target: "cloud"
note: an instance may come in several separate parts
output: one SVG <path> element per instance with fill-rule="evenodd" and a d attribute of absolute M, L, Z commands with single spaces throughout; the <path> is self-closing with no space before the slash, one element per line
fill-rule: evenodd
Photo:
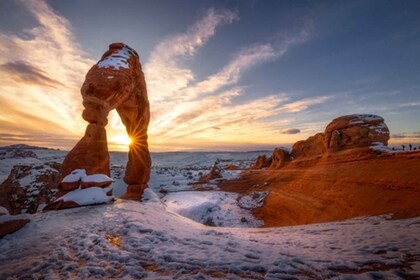
<path fill-rule="evenodd" d="M 180 62 L 187 57 L 192 57 L 200 47 L 202 47 L 211 37 L 215 35 L 216 28 L 225 24 L 231 23 L 238 18 L 237 14 L 228 10 L 219 10 L 209 9 L 204 17 L 191 26 L 186 32 L 170 36 L 160 42 L 153 51 L 149 60 L 145 65 L 145 74 L 148 85 L 149 91 L 154 93 L 150 95 L 151 100 L 159 101 L 174 94 L 174 92 L 187 86 L 189 82 L 194 81 L 194 74 L 191 69 L 183 67 Z"/>
<path fill-rule="evenodd" d="M 168 36 L 158 43 L 143 67 L 147 82 L 152 114 L 149 130 L 149 142 L 152 149 L 192 149 L 254 147 L 258 144 L 268 146 L 275 141 L 282 141 L 281 137 L 272 139 L 283 126 L 294 127 L 289 115 L 302 112 L 313 106 L 326 101 L 329 97 L 321 96 L 297 100 L 292 93 L 261 93 L 260 97 L 250 99 L 247 95 L 247 87 L 240 84 L 243 73 L 258 65 L 280 59 L 294 45 L 308 40 L 311 28 L 307 26 L 296 32 L 282 33 L 264 41 L 240 47 L 232 53 L 226 63 L 206 77 L 198 81 L 194 70 L 189 68 L 185 62 L 194 59 L 199 50 L 213 37 L 218 29 L 239 19 L 238 14 L 232 11 L 210 9 L 184 32 Z M 37 26 L 24 31 L 24 35 L 17 35 L 0 33 L 0 101 L 2 106 L 0 143 L 11 143 L 18 140 L 36 144 L 44 143 L 48 146 L 71 148 L 83 134 L 86 124 L 81 117 L 82 107 L 80 90 L 86 71 L 96 62 L 89 58 L 74 38 L 70 23 L 43 1 L 29 0 L 22 3 L 36 20 Z M 127 132 L 114 110 L 109 117 L 108 138 Z"/>
<path fill-rule="evenodd" d="M 395 134 L 391 135 L 391 138 L 398 139 L 414 139 L 419 140 L 420 138 L 420 131 L 418 132 L 413 132 L 403 133 Z"/>
<path fill-rule="evenodd" d="M 1 73 L 10 77 L 17 82 L 25 82 L 43 86 L 51 87 L 55 87 L 64 86 L 63 84 L 57 81 L 52 79 L 45 75 L 44 71 L 33 66 L 26 62 L 22 61 L 18 61 L 14 62 L 9 62 L 0 65 L 0 73 Z"/>
<path fill-rule="evenodd" d="M 419 107 L 420 105 L 420 101 L 415 101 L 417 102 L 411 102 L 407 103 L 399 104 L 399 107 L 405 108 L 410 107 Z"/>
<path fill-rule="evenodd" d="M 297 134 L 301 132 L 301 130 L 300 129 L 290 128 L 288 129 L 284 129 L 280 132 L 283 134 Z"/>
<path fill-rule="evenodd" d="M 210 38 L 216 35 L 216 29 L 224 24 L 231 23 L 238 18 L 236 14 L 225 10 L 221 11 L 209 10 L 205 16 L 186 31 L 167 38 L 160 42 L 155 48 L 149 61 L 147 61 L 144 68 L 151 102 L 152 117 L 149 129 L 149 138 L 152 146 L 161 147 L 165 146 L 164 142 L 177 143 L 183 139 L 189 143 L 207 142 L 218 141 L 237 143 L 248 143 L 251 134 L 253 141 L 273 141 L 273 137 L 287 121 L 282 119 L 282 114 L 298 113 L 305 110 L 314 105 L 324 102 L 329 98 L 323 96 L 292 101 L 292 94 L 264 94 L 258 98 L 252 99 L 246 98 L 246 86 L 240 86 L 241 77 L 243 73 L 258 65 L 280 59 L 293 45 L 307 41 L 310 34 L 310 24 L 306 24 L 297 32 L 282 32 L 263 42 L 258 42 L 238 48 L 224 66 L 201 80 L 196 80 L 194 71 L 183 64 L 184 60 L 193 60 L 199 47 L 203 47 Z M 208 26 L 209 32 L 204 32 L 203 26 Z"/>
<path fill-rule="evenodd" d="M 72 33 L 70 24 L 66 19 L 59 15 L 43 1 L 28 0 L 23 2 L 23 7 L 33 16 L 37 23 L 35 27 L 23 31 L 22 35 L 0 33 L 0 100 L 2 105 L 1 128 L 3 133 L 29 135 L 29 131 L 36 138 L 46 134 L 55 136 L 55 140 L 50 142 L 51 146 L 71 148 L 75 143 L 78 136 L 82 135 L 86 124 L 81 118 L 82 104 L 80 94 L 80 88 L 85 74 L 94 61 L 88 58 L 76 41 Z M 68 139 L 74 139 L 71 146 Z M 66 138 L 65 145 L 61 140 Z"/>

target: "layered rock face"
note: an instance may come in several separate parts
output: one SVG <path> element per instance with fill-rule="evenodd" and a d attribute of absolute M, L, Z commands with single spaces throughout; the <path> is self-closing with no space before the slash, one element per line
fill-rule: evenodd
<path fill-rule="evenodd" d="M 282 167 L 286 164 L 286 162 L 291 160 L 291 156 L 289 152 L 289 151 L 286 150 L 281 148 L 275 148 L 273 152 L 273 154 L 271 158 L 272 160 L 271 164 L 269 168 L 270 169 L 278 169 Z"/>
<path fill-rule="evenodd" d="M 384 122 L 382 117 L 375 115 L 363 115 L 349 115 L 340 117 L 335 119 L 326 127 L 324 135 L 324 146 L 331 152 L 360 147 L 368 147 L 375 143 L 381 143 L 386 146 L 390 137 L 388 128 Z"/>
<path fill-rule="evenodd" d="M 148 149 L 147 132 L 150 116 L 150 112 L 145 80 L 141 67 L 138 54 L 130 47 L 122 43 L 114 43 L 109 46 L 109 50 L 104 53 L 100 61 L 89 70 L 81 90 L 84 109 L 82 117 L 89 123 L 84 136 L 69 153 L 64 161 L 61 171 L 61 179 L 76 169 L 84 169 L 87 175 L 98 174 L 110 175 L 109 158 L 105 127 L 108 121 L 107 116 L 111 110 L 116 109 L 126 127 L 128 135 L 133 140 L 129 148 L 129 158 L 124 179 L 128 186 L 126 197 L 139 199 L 147 185 L 150 175 L 151 160 Z M 60 184 L 59 189 L 65 192 L 72 190 L 66 189 Z"/>
<path fill-rule="evenodd" d="M 267 158 L 266 155 L 262 155 L 258 156 L 255 162 L 251 167 L 251 169 L 257 169 L 268 168 L 272 163 L 272 159 L 271 157 Z"/>
<path fill-rule="evenodd" d="M 292 153 L 293 158 L 298 158 L 315 156 L 327 153 L 333 153 L 349 149 L 368 147 L 379 143 L 387 146 L 389 138 L 389 131 L 382 117 L 376 115 L 366 114 L 357 114 L 353 115 L 347 115 L 335 119 L 327 125 L 324 133 L 319 133 L 305 140 L 296 142 L 293 146 Z"/>

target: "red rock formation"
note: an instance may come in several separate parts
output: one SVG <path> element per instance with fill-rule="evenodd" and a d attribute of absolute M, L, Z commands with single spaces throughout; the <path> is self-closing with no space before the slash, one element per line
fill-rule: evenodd
<path fill-rule="evenodd" d="M 6 235 L 14 232 L 20 229 L 28 223 L 30 222 L 30 220 L 25 218 L 22 218 L 20 219 L 16 217 L 13 217 L 13 219 L 2 221 L 0 219 L 0 238 L 4 237 Z"/>
<path fill-rule="evenodd" d="M 254 164 L 251 167 L 251 169 L 258 169 L 267 168 L 271 165 L 272 161 L 272 159 L 271 157 L 267 158 L 266 155 L 259 155 L 256 160 Z"/>
<path fill-rule="evenodd" d="M 306 140 L 299 141 L 294 144 L 292 150 L 292 155 L 294 159 L 300 158 L 303 157 L 308 157 L 320 155 L 324 154 L 326 152 L 326 148 L 324 145 L 324 134 L 322 133 L 318 133 L 313 136 L 310 137 Z"/>
<path fill-rule="evenodd" d="M 272 162 L 269 168 L 270 169 L 278 169 L 284 166 L 286 162 L 290 161 L 291 160 L 291 156 L 288 150 L 286 150 L 282 148 L 275 148 L 275 149 L 271 158 L 272 158 Z"/>
<path fill-rule="evenodd" d="M 312 157 L 322 155 L 326 153 L 333 153 L 348 149 L 369 147 L 376 143 L 381 143 L 386 146 L 389 139 L 389 131 L 382 117 L 374 115 L 364 114 L 356 114 L 339 117 L 335 119 L 327 125 L 324 133 L 319 133 L 310 137 L 306 140 L 296 142 L 293 146 L 292 153 L 293 158 Z"/>
<path fill-rule="evenodd" d="M 374 142 L 381 143 L 386 146 L 388 144 L 389 136 L 389 131 L 382 117 L 374 115 L 368 115 L 349 115 L 340 117 L 335 119 L 326 127 L 324 141 L 325 146 L 330 152 L 334 152 L 346 149 L 371 146 Z"/>
<path fill-rule="evenodd" d="M 215 179 L 222 178 L 221 172 L 223 171 L 219 165 L 219 161 L 216 161 L 213 165 L 209 173 L 210 174 L 205 175 L 201 177 L 200 178 L 198 182 L 201 183 L 205 183 L 210 181 L 211 180 Z"/>
<path fill-rule="evenodd" d="M 100 173 L 110 176 L 109 159 L 105 127 L 108 121 L 107 116 L 111 110 L 116 109 L 126 127 L 128 135 L 133 140 L 129 148 L 129 158 L 124 179 L 128 186 L 126 197 L 139 199 L 147 185 L 150 175 L 151 160 L 148 149 L 147 136 L 147 129 L 150 117 L 149 104 L 144 76 L 141 67 L 138 54 L 128 46 L 122 43 L 114 43 L 109 46 L 109 50 L 105 52 L 100 61 L 89 70 L 81 90 L 84 109 L 82 116 L 89 123 L 84 136 L 69 153 L 64 161 L 61 171 L 61 179 L 76 169 L 85 169 L 88 175 Z M 59 189 L 65 192 L 70 190 L 64 185 L 60 185 Z"/>

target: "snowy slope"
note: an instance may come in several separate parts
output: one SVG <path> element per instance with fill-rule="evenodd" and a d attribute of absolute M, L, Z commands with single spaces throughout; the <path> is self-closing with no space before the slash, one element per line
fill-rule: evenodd
<path fill-rule="evenodd" d="M 280 228 L 250 229 L 207 227 L 171 212 L 157 198 L 145 202 L 121 201 L 111 204 L 35 214 L 30 224 L 20 231 L 0 240 L 0 279 L 29 278 L 63 279 L 108 278 L 130 279 L 144 277 L 151 279 L 236 279 L 240 278 L 249 279 L 402 279 L 420 277 L 420 246 L 419 242 L 420 218 L 401 220 L 388 220 L 384 217 L 360 218 L 342 222 Z"/>

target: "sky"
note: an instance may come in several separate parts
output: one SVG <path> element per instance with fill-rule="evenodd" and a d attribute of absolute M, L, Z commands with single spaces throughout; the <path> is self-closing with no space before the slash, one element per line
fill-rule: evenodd
<path fill-rule="evenodd" d="M 146 80 L 151 109 L 151 121 L 148 129 L 150 150 L 155 151 L 233 151 L 271 149 L 277 146 L 286 146 L 322 131 L 331 120 L 343 115 L 361 113 L 377 114 L 383 117 L 391 132 L 391 144 L 420 143 L 420 1 L 266 1 L 144 0 L 96 0 L 50 1 L 34 0 L 19 1 L 3 0 L 0 6 L 0 146 L 21 143 L 70 150 L 83 135 L 87 124 L 81 117 L 83 109 L 80 88 L 87 72 L 100 58 L 111 42 L 125 42 L 139 53 Z M 111 111 L 107 131 L 110 150 L 128 150 L 128 137 L 117 113 Z"/>

